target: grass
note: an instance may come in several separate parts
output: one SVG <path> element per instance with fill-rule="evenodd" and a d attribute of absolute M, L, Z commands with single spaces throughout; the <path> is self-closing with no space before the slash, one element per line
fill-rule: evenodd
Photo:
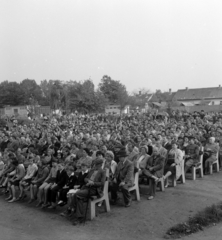
<path fill-rule="evenodd" d="M 169 238 L 174 239 L 178 238 L 195 233 L 204 229 L 204 227 L 213 226 L 222 221 L 222 201 L 221 203 L 215 204 L 209 207 L 207 207 L 203 210 L 199 212 L 188 220 L 187 222 L 177 224 L 168 230 L 164 238 L 171 239 Z"/>

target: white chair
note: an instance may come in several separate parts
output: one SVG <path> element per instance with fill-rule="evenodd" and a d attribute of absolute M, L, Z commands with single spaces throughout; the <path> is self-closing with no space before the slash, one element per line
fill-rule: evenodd
<path fill-rule="evenodd" d="M 179 179 L 177 180 L 180 180 L 182 184 L 185 184 L 185 177 L 184 166 L 185 162 L 183 158 L 182 163 L 182 173 Z M 175 187 L 176 187 L 177 183 L 176 176 L 174 175 L 172 175 L 172 186 Z"/>
<path fill-rule="evenodd" d="M 197 166 L 192 166 L 192 180 L 196 180 L 196 171 L 199 170 L 199 174 L 200 178 L 203 178 L 203 154 L 201 155 L 200 156 L 199 163 L 201 164 Z M 204 148 L 203 145 L 200 150 L 203 152 Z"/>
<path fill-rule="evenodd" d="M 183 155 L 182 166 L 182 173 L 179 179 L 177 180 L 180 180 L 183 185 L 185 182 L 185 177 L 184 166 L 185 162 L 184 157 L 185 153 L 186 152 L 182 151 Z M 171 178 L 172 180 L 172 186 L 175 187 L 176 187 L 177 183 L 176 176 L 174 175 L 173 174 Z"/>
<path fill-rule="evenodd" d="M 214 164 L 210 165 L 210 173 L 212 176 L 213 172 L 213 165 L 216 165 L 216 172 L 219 172 L 219 152 L 217 152 L 216 157 L 216 161 L 212 163 Z"/>
<path fill-rule="evenodd" d="M 109 182 L 109 171 L 107 168 L 106 173 L 106 180 L 104 184 L 103 192 L 103 196 L 100 198 L 90 199 L 89 206 L 90 204 L 90 219 L 91 221 L 94 217 L 95 219 L 96 213 L 96 204 L 102 201 L 105 201 L 105 208 L 106 212 L 109 212 L 110 210 L 109 196 L 108 192 Z"/>
<path fill-rule="evenodd" d="M 134 180 L 134 185 L 128 189 L 130 191 L 128 192 L 135 191 L 136 195 L 136 200 L 139 201 L 140 201 L 140 197 L 139 186 L 139 170 L 135 173 Z"/>

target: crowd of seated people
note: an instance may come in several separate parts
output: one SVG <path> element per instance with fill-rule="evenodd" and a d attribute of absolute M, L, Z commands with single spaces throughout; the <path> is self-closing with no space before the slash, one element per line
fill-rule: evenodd
<path fill-rule="evenodd" d="M 222 113 L 196 113 L 191 114 L 178 112 L 160 117 L 153 114 L 134 114 L 118 117 L 103 115 L 89 115 L 73 114 L 60 117 L 54 115 L 46 122 L 39 123 L 35 122 L 29 125 L 22 125 L 14 124 L 11 128 L 6 127 L 0 131 L 0 187 L 5 195 L 5 199 L 8 203 L 21 202 L 28 198 L 28 203 L 36 202 L 36 207 L 43 209 L 55 209 L 59 206 L 66 206 L 66 210 L 60 215 L 69 217 L 75 225 L 84 221 L 84 204 L 91 196 L 101 197 L 103 193 L 103 187 L 107 178 L 105 170 L 109 169 L 109 181 L 110 203 L 114 205 L 120 201 L 119 192 L 123 195 L 124 207 L 130 207 L 132 202 L 129 190 L 134 184 L 134 176 L 137 171 L 141 179 L 145 178 L 149 181 L 148 200 L 154 199 L 158 182 L 162 179 L 166 182 L 164 187 L 168 187 L 168 179 L 172 176 L 179 180 L 183 170 L 186 174 L 193 166 L 199 166 L 200 155 L 203 155 L 203 166 L 204 174 L 209 174 L 209 169 L 217 159 L 222 157 Z M 100 202 L 98 206 L 104 204 Z"/>

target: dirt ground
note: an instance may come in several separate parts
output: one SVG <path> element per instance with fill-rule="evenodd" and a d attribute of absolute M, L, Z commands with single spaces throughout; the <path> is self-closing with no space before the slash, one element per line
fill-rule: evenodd
<path fill-rule="evenodd" d="M 175 189 L 170 187 L 164 192 L 157 192 L 155 200 L 150 201 L 146 200 L 146 187 L 142 187 L 141 202 L 133 201 L 131 208 L 125 208 L 120 204 L 116 206 L 111 206 L 111 212 L 106 214 L 102 208 L 97 210 L 98 216 L 93 221 L 89 221 L 84 225 L 74 226 L 66 219 L 59 216 L 62 209 L 52 210 L 42 210 L 35 207 L 36 202 L 30 205 L 26 201 L 23 203 L 8 203 L 4 200 L 5 196 L 3 195 L 0 196 L 0 240 L 58 240 L 62 239 L 67 240 L 75 239 L 80 240 L 99 240 L 105 239 L 110 240 L 129 239 L 141 239 L 158 240 L 162 239 L 167 229 L 176 224 L 185 221 L 188 217 L 193 215 L 199 210 L 214 203 L 221 201 L 222 181 L 222 172 L 209 176 L 205 176 L 203 180 L 198 178 L 194 181 L 187 179 L 184 185 L 178 183 Z M 219 240 L 222 239 L 222 224 L 215 227 L 207 229 L 202 232 L 182 239 L 192 239 L 196 240 L 209 239 Z"/>

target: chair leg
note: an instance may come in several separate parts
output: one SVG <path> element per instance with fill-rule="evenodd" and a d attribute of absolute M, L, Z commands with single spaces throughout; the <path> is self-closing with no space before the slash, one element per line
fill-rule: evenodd
<path fill-rule="evenodd" d="M 217 161 L 216 164 L 216 171 L 219 172 L 219 161 Z"/>
<path fill-rule="evenodd" d="M 136 186 L 136 190 L 135 188 L 136 194 L 136 200 L 139 201 L 140 201 L 140 195 L 139 190 L 139 186 Z"/>
<path fill-rule="evenodd" d="M 93 220 L 94 219 L 96 214 L 95 213 L 96 210 L 95 209 L 96 205 L 95 207 L 95 202 L 94 204 L 91 200 L 90 203 L 90 220 Z"/>
<path fill-rule="evenodd" d="M 174 176 L 172 176 L 172 186 L 175 187 L 176 187 L 177 183 L 176 182 L 176 177 Z"/>
<path fill-rule="evenodd" d="M 199 175 L 200 173 L 200 178 L 203 178 L 203 167 L 202 167 L 198 170 L 200 171 Z"/>
<path fill-rule="evenodd" d="M 161 178 L 160 183 L 160 190 L 163 191 L 164 191 L 164 182 L 163 178 Z"/>
<path fill-rule="evenodd" d="M 106 212 L 110 212 L 110 205 L 109 198 L 108 195 L 105 199 L 105 204 Z"/>
<path fill-rule="evenodd" d="M 196 167 L 192 167 L 192 180 L 196 180 Z"/>
<path fill-rule="evenodd" d="M 183 172 L 181 176 L 181 183 L 184 184 L 185 184 L 185 173 Z"/>
<path fill-rule="evenodd" d="M 213 172 L 213 165 L 210 165 L 209 170 L 210 168 L 210 173 L 212 176 Z"/>

